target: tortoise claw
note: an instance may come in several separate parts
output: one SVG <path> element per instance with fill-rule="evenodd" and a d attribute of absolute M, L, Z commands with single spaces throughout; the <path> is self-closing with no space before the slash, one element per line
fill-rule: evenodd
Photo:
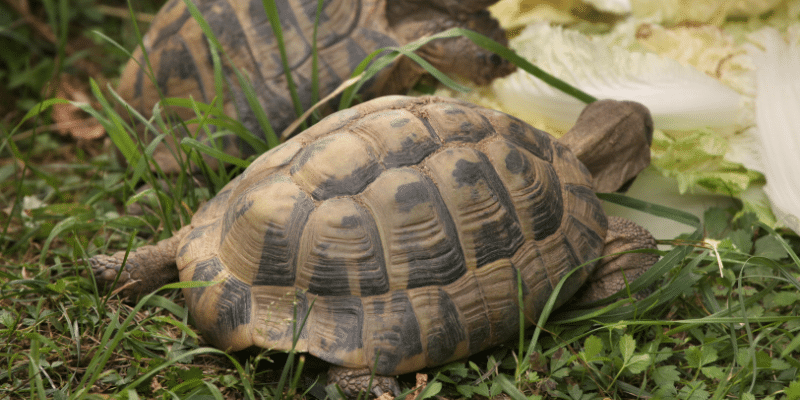
<path fill-rule="evenodd" d="M 389 393 L 396 397 L 401 393 L 397 380 L 392 376 L 374 375 L 369 368 L 349 368 L 337 366 L 331 366 L 328 372 L 328 384 L 337 384 L 347 398 L 356 398 L 360 392 L 370 393 L 378 398 L 385 393 Z"/>
<path fill-rule="evenodd" d="M 124 269 L 120 275 L 121 261 L 117 257 L 104 255 L 96 255 L 88 260 L 96 280 L 99 285 L 106 287 L 112 285 L 116 279 L 118 284 L 122 284 L 130 279 L 130 274 Z M 117 276 L 119 273 L 119 278 L 117 281 Z"/>

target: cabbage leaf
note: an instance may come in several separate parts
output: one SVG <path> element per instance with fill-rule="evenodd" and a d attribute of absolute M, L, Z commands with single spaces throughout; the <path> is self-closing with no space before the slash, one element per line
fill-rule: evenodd
<path fill-rule="evenodd" d="M 800 156 L 800 55 L 800 0 L 663 1 L 637 0 L 586 0 L 598 9 L 609 8 L 600 4 L 630 3 L 632 15 L 614 20 L 589 23 L 578 20 L 574 12 L 581 0 L 561 0 L 545 3 L 529 0 L 504 0 L 497 4 L 507 20 L 527 25 L 510 43 L 511 48 L 544 70 L 597 98 L 633 99 L 650 107 L 656 126 L 653 145 L 653 170 L 675 182 L 673 189 L 686 199 L 715 193 L 742 200 L 745 212 L 754 211 L 762 221 L 773 226 L 776 222 L 769 205 L 783 224 L 800 234 L 800 173 L 796 173 Z M 464 95 L 440 89 L 440 94 L 465 98 L 470 101 L 507 112 L 557 136 L 572 125 L 584 104 L 550 87 L 531 75 L 520 71 Z M 537 19 L 570 27 L 554 27 Z"/>
<path fill-rule="evenodd" d="M 756 66 L 756 97 L 755 104 L 756 134 L 760 140 L 761 147 L 760 156 L 766 177 L 766 184 L 764 188 L 778 220 L 794 231 L 800 233 L 800 150 L 800 79 L 800 24 L 791 26 L 788 32 L 788 43 L 774 28 L 765 28 L 755 32 L 750 37 L 752 43 L 746 46 Z"/>
<path fill-rule="evenodd" d="M 510 44 L 520 55 L 552 74 L 595 97 L 634 100 L 643 103 L 650 109 L 658 129 L 684 130 L 709 126 L 725 126 L 734 121 L 739 108 L 740 96 L 736 91 L 692 67 L 653 53 L 633 51 L 606 43 L 601 36 L 590 37 L 574 31 L 539 23 L 528 27 Z M 521 70 L 505 78 L 496 80 L 493 87 L 498 99 L 511 113 L 522 114 L 534 109 L 567 126 L 571 126 L 584 106 L 581 102 L 552 88 L 537 78 Z"/>

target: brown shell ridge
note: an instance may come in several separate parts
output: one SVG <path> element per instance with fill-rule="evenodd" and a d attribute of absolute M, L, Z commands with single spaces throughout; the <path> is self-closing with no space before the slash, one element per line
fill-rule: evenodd
<path fill-rule="evenodd" d="M 222 45 L 227 49 L 246 48 L 251 60 L 249 71 L 259 75 L 261 80 L 274 80 L 284 73 L 283 64 L 278 53 L 277 41 L 270 23 L 263 8 L 263 3 L 258 0 L 251 0 L 247 7 L 232 7 L 224 11 L 225 15 L 237 17 L 241 33 L 234 36 L 215 33 L 218 37 L 231 38 Z M 290 70 L 296 71 L 307 64 L 309 72 L 313 46 L 311 42 L 316 11 L 316 1 L 299 2 L 295 1 L 276 2 L 286 49 L 291 50 L 287 53 Z M 337 24 L 325 23 L 326 11 L 330 11 L 332 6 L 338 6 L 349 2 L 324 2 L 318 34 L 317 49 L 320 54 L 324 54 L 331 46 L 347 38 L 358 25 L 361 17 L 361 2 L 349 3 L 349 7 L 338 7 L 337 10 L 344 10 L 336 15 L 350 16 L 341 21 L 337 20 Z M 230 29 L 230 24 L 219 24 L 220 29 Z M 304 75 L 295 73 L 295 78 Z"/>
<path fill-rule="evenodd" d="M 178 35 L 178 34 L 188 20 L 192 18 L 190 13 L 181 0 L 171 0 L 165 4 L 158 14 L 156 20 L 160 22 L 171 15 L 174 8 L 179 6 L 182 7 L 182 12 L 171 22 L 165 25 L 165 28 L 148 31 L 148 35 L 151 31 L 159 33 L 153 38 L 147 38 L 146 43 L 149 43 L 148 51 L 160 45 L 164 40 L 168 40 Z"/>
<path fill-rule="evenodd" d="M 237 8 L 228 1 L 221 1 L 217 2 L 197 2 L 198 9 L 208 23 L 214 35 L 221 45 L 228 57 L 240 60 L 235 63 L 242 63 L 240 69 L 247 70 L 249 66 L 255 65 L 255 59 L 250 50 L 250 45 L 243 40 L 247 35 L 243 27 L 244 22 L 236 13 Z M 201 49 L 205 56 L 202 60 L 195 60 L 195 65 L 204 64 L 209 67 L 213 65 L 212 53 L 207 40 L 196 21 L 192 18 L 188 23 L 192 24 L 192 27 L 203 39 L 195 41 L 195 46 L 201 47 L 197 51 L 198 53 Z M 204 83 L 202 78 L 196 80 L 206 102 L 210 101 L 215 94 L 206 92 Z M 224 63 L 223 71 L 229 75 L 229 84 L 237 80 L 230 81 L 231 69 Z M 243 49 L 245 54 L 239 55 L 237 49 Z M 175 36 L 183 43 L 183 36 Z M 177 58 L 177 62 L 182 62 L 183 58 Z M 160 87 L 165 88 L 159 81 Z M 207 68 L 206 72 L 214 68 Z M 184 10 L 188 15 L 188 9 Z M 198 77 L 203 76 L 198 73 Z"/>
<path fill-rule="evenodd" d="M 231 276 L 221 284 L 220 294 L 217 300 L 217 314 L 218 314 L 216 331 L 223 335 L 228 335 L 240 326 L 245 325 L 250 323 L 252 310 L 251 290 L 251 286 Z"/>
<path fill-rule="evenodd" d="M 174 44 L 178 49 L 164 48 L 159 54 L 159 58 L 166 60 L 172 60 L 172 62 L 162 61 L 158 63 L 158 70 L 156 73 L 158 87 L 162 90 L 164 96 L 169 96 L 173 94 L 170 88 L 175 88 L 171 81 L 174 77 L 182 80 L 178 85 L 187 85 L 183 82 L 193 81 L 197 85 L 197 89 L 202 98 L 206 102 L 210 100 L 205 83 L 203 82 L 201 70 L 198 66 L 202 61 L 198 58 L 203 54 L 197 54 L 198 49 L 193 49 L 185 42 L 181 36 L 176 36 Z M 140 96 L 142 94 L 141 84 L 144 79 L 148 79 L 141 70 L 141 80 L 137 77 L 137 83 L 140 83 L 138 90 Z M 180 89 L 173 91 L 180 94 Z"/>
<path fill-rule="evenodd" d="M 464 330 L 458 310 L 452 300 L 442 288 L 431 286 L 407 291 L 420 327 L 420 333 L 422 340 L 425 365 L 439 365 L 451 359 L 457 354 L 465 352 L 468 347 Z"/>
<path fill-rule="evenodd" d="M 366 209 L 350 198 L 337 198 L 325 201 L 310 215 L 308 225 L 300 239 L 300 255 L 297 261 L 297 278 L 295 285 L 315 295 L 326 296 L 366 296 L 382 294 L 389 291 L 389 280 L 384 259 L 384 253 L 374 218 Z"/>
<path fill-rule="evenodd" d="M 390 287 L 394 290 L 402 290 L 424 286 L 449 284 L 467 272 L 458 238 L 458 232 L 451 215 L 440 195 L 439 191 L 429 177 L 414 168 L 404 167 L 391 170 L 380 177 L 359 197 L 376 221 L 382 222 L 378 227 L 380 234 L 377 240 L 382 241 L 387 272 L 390 280 Z"/>
<path fill-rule="evenodd" d="M 542 240 L 556 233 L 560 227 L 565 213 L 565 204 L 562 192 L 560 189 L 561 185 L 560 179 L 555 169 L 551 167 L 543 169 L 544 174 L 537 183 L 542 182 L 552 183 L 553 187 L 541 187 L 541 191 L 531 193 L 537 195 L 541 200 L 534 202 L 530 209 L 529 209 L 534 222 L 534 240 Z"/>
<path fill-rule="evenodd" d="M 287 177 L 278 174 L 265 179 L 258 185 L 252 186 L 241 192 L 234 204 L 240 207 L 230 207 L 224 216 L 224 220 L 230 220 L 231 227 L 221 239 L 220 258 L 234 276 L 252 285 L 294 286 L 295 266 L 300 236 L 315 205 L 312 199 Z M 270 197 L 273 201 L 262 201 Z"/>
<path fill-rule="evenodd" d="M 563 202 L 561 192 L 561 183 L 553 165 L 529 153 L 505 137 L 490 143 L 484 150 L 506 190 L 517 216 L 517 221 L 521 226 L 527 240 L 542 240 L 557 230 L 560 225 L 563 212 Z"/>
<path fill-rule="evenodd" d="M 532 154 L 541 159 L 551 163 L 553 162 L 553 148 L 554 140 L 546 132 L 539 130 L 512 116 L 506 115 L 511 122 L 503 130 L 503 136 L 519 147 L 523 148 Z"/>
<path fill-rule="evenodd" d="M 518 219 L 506 191 L 493 168 L 486 165 L 488 161 L 482 153 L 470 148 L 444 149 L 424 162 L 430 172 L 432 179 L 437 186 L 457 227 L 458 237 L 467 258 L 467 269 L 477 268 L 504 256 L 509 258 L 523 240 Z"/>
<path fill-rule="evenodd" d="M 440 145 L 436 136 L 429 124 L 423 119 L 406 110 L 388 109 L 365 114 L 358 122 L 348 126 L 348 130 L 370 143 L 384 169 L 416 165 L 431 154 L 439 149 Z"/>
<path fill-rule="evenodd" d="M 563 276 L 581 265 L 581 270 L 575 272 L 568 278 L 557 297 L 556 306 L 560 306 L 570 299 L 586 279 L 598 262 L 593 260 L 600 256 L 603 247 L 605 231 L 607 222 L 601 208 L 599 201 L 589 189 L 580 185 L 563 185 L 565 216 L 557 232 L 545 241 L 554 246 L 542 253 L 544 257 L 546 275 L 551 289 L 545 292 L 549 296 Z M 602 236 L 597 232 L 602 231 Z"/>
<path fill-rule="evenodd" d="M 370 297 L 369 302 L 365 302 L 365 320 L 370 321 L 364 325 L 364 350 L 369 366 L 376 365 L 375 373 L 389 376 L 397 371 L 408 371 L 416 369 L 420 365 L 424 365 L 423 347 L 419 322 L 412 305 L 408 292 L 404 290 L 396 290 L 381 296 Z"/>
<path fill-rule="evenodd" d="M 362 367 L 368 363 L 364 351 L 364 329 L 366 317 L 364 309 L 363 299 L 356 296 L 320 296 L 308 295 L 313 299 L 310 305 L 309 313 L 303 331 L 307 340 L 307 350 L 312 354 L 328 362 L 338 365 L 354 367 Z"/>
<path fill-rule="evenodd" d="M 252 282 L 256 285 L 293 286 L 295 282 L 296 262 L 299 240 L 312 210 L 314 205 L 309 197 L 305 197 L 297 202 L 289 217 L 289 227 L 284 232 L 279 230 L 280 225 L 268 228 L 265 234 L 261 256 L 258 267 L 258 271 Z M 275 252 L 274 248 L 281 248 L 280 252 Z"/>
<path fill-rule="evenodd" d="M 440 136 L 432 125 L 427 114 L 422 112 L 418 111 L 419 114 L 415 114 L 419 120 L 423 123 L 428 132 L 435 142 L 437 146 L 437 148 L 441 148 L 445 143 L 445 142 Z M 430 156 L 431 154 L 427 155 Z"/>
<path fill-rule="evenodd" d="M 470 355 L 473 350 L 477 351 L 505 341 L 518 332 L 519 312 L 516 295 L 509 296 L 509 293 L 517 293 L 516 279 L 517 271 L 512 262 L 506 259 L 502 259 L 484 267 L 473 271 L 476 286 L 481 294 L 481 306 L 487 319 L 484 326 L 479 325 L 480 335 L 470 334 L 469 343 Z"/>
<path fill-rule="evenodd" d="M 499 259 L 510 258 L 524 241 L 518 214 L 505 186 L 491 162 L 483 151 L 478 153 L 481 162 L 480 167 L 486 176 L 486 180 L 496 201 L 504 210 L 508 218 L 493 219 L 490 224 L 484 224 L 481 230 L 479 241 L 492 242 L 497 238 L 503 238 L 503 246 L 482 249 L 476 255 L 478 261 L 476 266 L 477 268 Z"/>
<path fill-rule="evenodd" d="M 460 349 L 466 353 L 457 352 L 452 356 L 457 357 L 475 353 L 486 347 L 491 336 L 491 322 L 488 314 L 489 306 L 482 288 L 474 271 L 469 271 L 466 275 L 457 281 L 442 288 L 457 306 L 461 323 L 468 335 L 466 349 Z"/>
<path fill-rule="evenodd" d="M 566 252 L 565 256 L 562 260 L 563 266 L 559 274 L 550 277 L 552 281 L 559 282 L 565 274 L 580 266 L 580 269 L 568 277 L 557 296 L 554 307 L 559 307 L 567 302 L 577 291 L 585 281 L 590 272 L 594 269 L 595 262 L 584 264 L 587 260 L 582 260 L 578 250 L 575 245 L 563 234 L 560 245 Z"/>
<path fill-rule="evenodd" d="M 608 227 L 608 223 L 606 215 L 602 208 L 601 204 L 594 191 L 589 187 L 581 185 L 567 184 L 565 187 L 566 191 L 577 200 L 581 201 L 590 209 L 588 213 L 598 228 L 605 232 Z"/>
<path fill-rule="evenodd" d="M 443 143 L 476 143 L 498 134 L 487 118 L 477 109 L 470 107 L 465 107 L 462 103 L 446 102 L 426 104 L 420 107 L 419 111 L 432 128 Z"/>

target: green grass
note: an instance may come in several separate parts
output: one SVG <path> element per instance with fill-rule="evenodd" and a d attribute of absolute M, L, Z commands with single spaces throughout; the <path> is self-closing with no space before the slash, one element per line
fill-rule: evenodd
<path fill-rule="evenodd" d="M 62 13 L 67 2 L 47 1 L 36 11 L 59 39 L 51 44 L 13 21 L 14 11 L 0 4 L 5 45 L 0 47 L 0 56 L 9 67 L 0 77 L 4 92 L 13 104 L 0 118 L 0 251 L 0 398 L 267 398 L 299 396 L 310 386 L 315 394 L 326 390 L 312 385 L 314 370 L 310 358 L 266 352 L 229 355 L 206 345 L 194 331 L 179 291 L 165 289 L 132 305 L 96 289 L 85 260 L 90 256 L 155 242 L 188 221 L 193 211 L 240 170 L 203 168 L 199 152 L 214 153 L 214 148 L 184 137 L 182 160 L 200 165 L 211 185 L 199 186 L 188 173 L 167 180 L 169 190 L 161 190 L 162 174 L 151 172 L 153 143 L 136 143 L 130 139 L 134 128 L 112 110 L 117 99 L 99 82 L 92 90 L 101 105 L 98 111 L 84 106 L 122 146 L 131 167 L 122 168 L 102 142 L 79 143 L 48 129 L 52 94 L 41 89 L 63 72 L 80 76 L 80 54 L 65 58 L 67 45 L 80 30 L 99 29 L 129 49 L 135 44 L 120 42 L 134 29 L 118 18 L 90 18 L 99 4 L 86 0 L 83 9 Z M 762 398 L 800 399 L 800 259 L 800 239 L 790 231 L 775 231 L 736 209 L 709 209 L 701 221 L 682 212 L 615 195 L 603 197 L 657 217 L 675 220 L 697 228 L 695 234 L 667 240 L 662 260 L 643 278 L 631 284 L 631 288 L 656 287 L 645 300 L 631 301 L 623 295 L 591 310 L 545 309 L 545 318 L 517 339 L 465 360 L 428 371 L 429 383 L 422 395 L 446 398 L 507 396 L 512 398 L 615 399 L 645 398 L 686 399 Z M 217 107 L 176 100 L 168 101 L 196 109 L 200 129 L 214 129 L 218 134 L 247 135 L 237 122 L 224 118 Z M 105 76 L 113 78 L 126 58 L 113 44 L 87 33 L 97 44 L 81 56 L 109 53 L 116 66 L 104 66 Z M 147 122 L 154 131 L 170 134 L 169 124 L 159 117 Z M 146 210 L 141 216 L 126 216 L 124 208 L 134 201 Z M 134 188 L 143 181 L 154 188 L 138 196 Z M 414 376 L 400 378 L 405 387 L 413 386 Z M 410 53 L 414 45 L 396 49 L 393 54 Z M 386 53 L 375 55 L 377 65 L 388 60 Z M 248 160 L 228 160 L 244 168 Z M 343 102 L 353 98 L 353 92 L 346 92 Z"/>

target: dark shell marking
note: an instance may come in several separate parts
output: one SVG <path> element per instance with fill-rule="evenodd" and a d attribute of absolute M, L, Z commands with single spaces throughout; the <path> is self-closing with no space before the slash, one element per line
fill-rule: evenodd
<path fill-rule="evenodd" d="M 178 261 L 183 280 L 220 280 L 218 285 L 190 291 L 189 304 L 201 330 L 219 346 L 231 350 L 254 345 L 279 349 L 291 349 L 293 336 L 299 337 L 296 347 L 335 364 L 353 367 L 378 366 L 375 373 L 387 375 L 407 372 L 461 358 L 501 342 L 519 332 L 518 273 L 521 279 L 524 312 L 528 323 L 535 322 L 554 286 L 565 274 L 601 254 L 607 227 L 606 218 L 591 188 L 590 177 L 572 153 L 544 133 L 506 115 L 450 99 L 389 97 L 363 104 L 332 116 L 256 160 L 244 174 L 221 192 L 225 194 L 194 217 L 212 226 L 185 238 Z M 569 299 L 595 266 L 590 262 L 572 277 L 558 301 Z M 302 330 L 292 322 L 308 316 Z"/>

